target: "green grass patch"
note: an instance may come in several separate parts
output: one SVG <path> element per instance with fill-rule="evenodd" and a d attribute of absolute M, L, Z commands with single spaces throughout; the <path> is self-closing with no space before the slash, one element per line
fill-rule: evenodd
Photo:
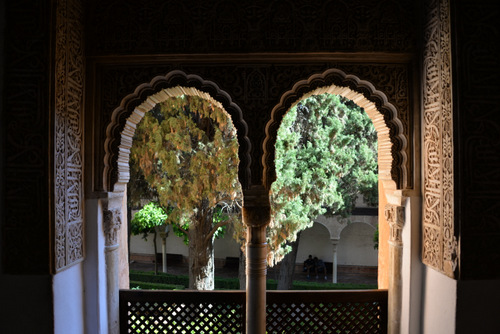
<path fill-rule="evenodd" d="M 156 275 L 151 271 L 141 271 L 131 270 L 129 274 L 130 281 L 136 283 L 141 282 L 148 283 L 147 287 L 145 284 L 139 286 L 143 289 L 161 289 L 178 290 L 182 288 L 188 288 L 189 284 L 189 277 L 186 275 L 173 275 L 166 273 L 159 273 Z M 352 290 L 373 289 L 377 289 L 377 285 L 367 284 L 336 283 L 324 282 L 314 282 L 294 281 L 292 288 L 292 290 Z M 239 278 L 227 278 L 215 277 L 215 290 L 239 290 Z M 276 290 L 277 286 L 277 281 L 273 279 L 268 279 L 266 286 L 267 290 Z M 166 288 L 161 286 L 175 286 L 175 288 Z"/>
<path fill-rule="evenodd" d="M 130 289 L 134 289 L 153 290 L 183 290 L 185 286 L 181 285 L 169 284 L 156 283 L 152 283 L 141 281 L 130 281 Z"/>

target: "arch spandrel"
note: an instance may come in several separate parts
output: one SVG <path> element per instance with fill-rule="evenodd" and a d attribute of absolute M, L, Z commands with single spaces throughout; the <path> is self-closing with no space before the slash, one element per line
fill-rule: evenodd
<path fill-rule="evenodd" d="M 164 76 L 157 76 L 148 83 L 144 83 L 138 86 L 133 93 L 122 99 L 120 106 L 113 111 L 111 121 L 106 130 L 104 169 L 104 186 L 107 191 L 124 191 L 129 178 L 129 155 L 135 128 L 146 112 L 150 111 L 155 105 L 172 97 L 183 95 L 199 96 L 210 101 L 220 107 L 228 113 L 237 131 L 240 163 L 239 168 L 239 181 L 245 189 L 250 183 L 251 143 L 247 136 L 248 128 L 240 108 L 232 100 L 229 94 L 221 89 L 213 82 L 205 80 L 196 75 L 188 75 L 181 71 L 173 71 Z"/>

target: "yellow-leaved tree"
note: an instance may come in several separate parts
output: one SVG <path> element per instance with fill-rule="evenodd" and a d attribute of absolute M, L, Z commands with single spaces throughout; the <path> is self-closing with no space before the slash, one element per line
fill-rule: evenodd
<path fill-rule="evenodd" d="M 241 186 L 238 180 L 238 144 L 235 129 L 228 114 L 224 110 L 208 100 L 194 96 L 179 96 L 158 104 L 146 114 L 137 127 L 131 151 L 131 168 L 133 173 L 141 174 L 156 194 L 159 203 L 168 214 L 166 224 L 176 224 L 178 231 L 186 233 L 189 247 L 189 288 L 199 290 L 214 290 L 214 262 L 213 243 L 214 237 L 222 227 L 236 221 L 242 222 L 234 212 L 242 197 Z M 221 220 L 221 212 L 225 214 Z"/>

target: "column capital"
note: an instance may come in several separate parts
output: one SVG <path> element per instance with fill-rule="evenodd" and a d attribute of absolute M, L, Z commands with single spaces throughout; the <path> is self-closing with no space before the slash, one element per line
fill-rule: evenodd
<path fill-rule="evenodd" d="M 243 196 L 244 198 L 243 203 L 243 207 L 270 207 L 269 196 L 269 191 L 262 185 L 253 185 L 248 189 L 243 189 Z"/>
<path fill-rule="evenodd" d="M 243 190 L 244 198 L 242 211 L 243 221 L 247 226 L 254 227 L 260 227 L 268 225 L 270 222 L 270 211 L 269 192 L 264 186 L 260 185 L 254 185 L 247 189 Z"/>
<path fill-rule="evenodd" d="M 340 239 L 335 238 L 331 238 L 330 240 L 331 244 L 335 247 L 337 246 L 340 240 Z"/>
<path fill-rule="evenodd" d="M 390 237 L 389 242 L 393 244 L 398 246 L 402 246 L 402 229 L 404 225 L 405 215 L 405 207 L 391 204 L 387 204 L 385 207 L 385 217 L 390 227 Z"/>
<path fill-rule="evenodd" d="M 118 233 L 120 229 L 122 221 L 121 216 L 121 211 L 118 209 L 103 209 L 103 225 L 105 236 L 105 246 L 108 247 L 118 246 Z"/>

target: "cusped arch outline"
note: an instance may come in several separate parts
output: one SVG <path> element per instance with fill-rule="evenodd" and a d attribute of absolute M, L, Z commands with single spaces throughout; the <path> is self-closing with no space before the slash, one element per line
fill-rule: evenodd
<path fill-rule="evenodd" d="M 367 225 L 376 230 L 376 227 L 368 222 L 364 221 L 355 220 L 350 223 L 345 222 L 341 222 L 336 219 L 327 218 L 326 216 L 318 216 L 313 222 L 323 226 L 327 230 L 329 234 L 330 240 L 339 240 L 342 232 L 346 227 L 352 224 L 363 224 Z"/>
<path fill-rule="evenodd" d="M 218 87 L 216 83 L 202 79 L 199 75 L 187 74 L 176 69 L 163 76 L 157 76 L 148 83 L 143 83 L 136 88 L 133 93 L 126 96 L 112 113 L 111 121 L 106 130 L 103 182 L 106 191 L 111 192 L 124 191 L 129 179 L 129 155 L 136 126 L 140 121 L 146 112 L 150 111 L 156 104 L 164 101 L 169 98 L 184 95 L 197 96 L 209 100 L 226 111 L 232 119 L 233 124 L 237 130 L 237 138 L 239 145 L 239 157 L 240 161 L 238 173 L 240 183 L 244 189 L 249 186 L 251 174 L 250 166 L 251 162 L 251 145 L 248 135 L 248 126 L 243 118 L 243 114 L 239 106 L 233 102 L 229 94 Z"/>
<path fill-rule="evenodd" d="M 270 119 L 266 126 L 266 137 L 263 143 L 264 154 L 262 158 L 264 179 L 263 183 L 269 190 L 276 177 L 274 161 L 277 132 L 285 113 L 300 101 L 313 95 L 328 93 L 342 96 L 351 100 L 364 109 L 372 121 L 377 132 L 378 144 L 379 180 L 383 182 L 387 190 L 405 189 L 407 182 L 408 171 L 406 167 L 407 155 L 405 150 L 408 144 L 408 134 L 404 134 L 404 127 L 398 116 L 397 110 L 388 100 L 386 95 L 377 89 L 370 82 L 359 79 L 356 75 L 347 74 L 338 69 L 330 69 L 322 73 L 312 75 L 308 79 L 297 82 L 290 90 L 283 94 L 279 103 L 273 108 Z"/>

